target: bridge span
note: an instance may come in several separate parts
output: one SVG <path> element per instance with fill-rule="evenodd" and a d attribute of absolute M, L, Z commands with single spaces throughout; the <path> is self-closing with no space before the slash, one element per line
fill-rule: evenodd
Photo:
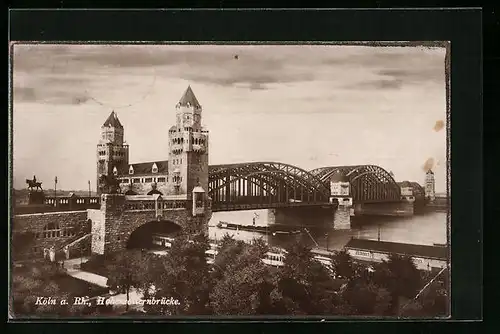
<path fill-rule="evenodd" d="M 250 162 L 245 163 L 218 165 L 209 165 L 209 186 L 208 193 L 212 200 L 212 211 L 225 211 L 272 208 L 325 205 L 329 204 L 330 186 L 309 172 L 298 167 L 278 162 Z"/>
<path fill-rule="evenodd" d="M 350 186 L 349 196 L 354 204 L 373 203 L 395 203 L 401 201 L 401 192 L 400 187 L 391 175 L 381 167 L 373 165 L 340 166 L 336 167 L 324 167 L 308 171 L 292 165 L 276 162 L 251 162 L 245 163 L 214 165 L 209 166 L 209 195 L 212 199 L 212 211 L 225 211 L 272 208 L 304 206 L 322 206 L 330 204 L 334 206 L 338 204 L 330 202 L 331 195 L 330 180 L 336 174 L 340 174 L 348 180 Z"/>

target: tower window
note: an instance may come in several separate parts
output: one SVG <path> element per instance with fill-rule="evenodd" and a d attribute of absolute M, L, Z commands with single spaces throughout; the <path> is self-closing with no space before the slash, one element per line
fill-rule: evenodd
<path fill-rule="evenodd" d="M 164 183 L 166 181 L 165 178 L 166 177 L 159 177 L 157 180 L 157 182 L 162 183 Z"/>
<path fill-rule="evenodd" d="M 151 183 L 152 182 L 152 178 L 145 178 L 145 183 Z"/>
<path fill-rule="evenodd" d="M 140 183 L 141 179 L 140 181 L 140 178 L 135 178 L 134 180 L 133 178 L 133 183 Z"/>
<path fill-rule="evenodd" d="M 129 170 L 129 174 L 134 174 L 134 170 L 132 166 L 130 166 Z"/>

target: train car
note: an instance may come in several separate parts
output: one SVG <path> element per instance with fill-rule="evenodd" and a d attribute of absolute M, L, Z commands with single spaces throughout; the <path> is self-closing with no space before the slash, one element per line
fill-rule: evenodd
<path fill-rule="evenodd" d="M 281 253 L 271 252 L 267 252 L 262 260 L 264 264 L 272 266 L 279 267 L 284 266 L 285 254 Z"/>
<path fill-rule="evenodd" d="M 330 258 L 323 256 L 317 255 L 313 257 L 313 258 L 328 268 L 332 268 L 332 262 Z"/>
<path fill-rule="evenodd" d="M 207 255 L 207 259 L 215 259 L 216 255 L 217 257 L 218 251 L 214 249 L 209 249 L 204 253 Z"/>
<path fill-rule="evenodd" d="M 154 236 L 153 234 L 152 241 L 153 245 L 159 246 L 167 248 L 171 248 L 174 238 L 159 234 L 155 234 Z"/>

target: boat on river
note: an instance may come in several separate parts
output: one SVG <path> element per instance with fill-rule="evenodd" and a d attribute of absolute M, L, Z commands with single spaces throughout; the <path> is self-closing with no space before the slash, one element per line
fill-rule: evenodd
<path fill-rule="evenodd" d="M 216 226 L 219 228 L 231 230 L 237 230 L 254 232 L 263 233 L 272 233 L 273 235 L 282 234 L 287 234 L 285 235 L 293 234 L 297 234 L 302 232 L 296 226 L 278 225 L 246 225 L 238 224 L 224 221 L 220 221 Z"/>

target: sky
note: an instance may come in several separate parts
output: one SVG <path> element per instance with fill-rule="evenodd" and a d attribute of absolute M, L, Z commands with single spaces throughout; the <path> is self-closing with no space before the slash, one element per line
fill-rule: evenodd
<path fill-rule="evenodd" d="M 35 175 L 45 188 L 53 188 L 54 176 L 58 177 L 58 189 L 86 190 L 88 179 L 95 191 L 96 167 L 96 149 L 102 125 L 112 110 L 116 112 L 125 130 L 125 139 L 130 146 L 130 163 L 168 159 L 168 130 L 175 122 L 175 106 L 189 84 L 203 108 L 202 123 L 209 131 L 209 164 L 219 164 L 258 161 L 273 161 L 287 163 L 307 170 L 327 166 L 373 164 L 393 172 L 397 181 L 411 180 L 424 184 L 426 168 L 432 168 L 435 174 L 437 192 L 446 192 L 446 133 L 445 48 L 384 47 L 324 45 L 78 45 L 18 44 L 13 47 L 13 138 L 13 185 L 17 190 L 26 187 L 25 180 Z"/>

